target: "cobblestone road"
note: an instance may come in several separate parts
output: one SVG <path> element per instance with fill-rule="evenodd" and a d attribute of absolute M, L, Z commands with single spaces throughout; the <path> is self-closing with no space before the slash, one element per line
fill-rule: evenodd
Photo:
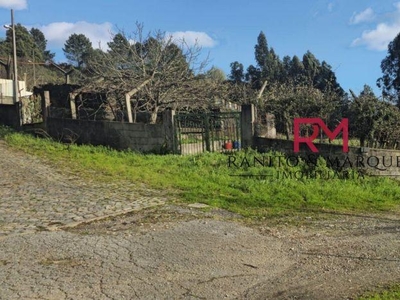
<path fill-rule="evenodd" d="M 310 217 L 304 226 L 258 224 L 253 228 L 235 220 L 233 214 L 221 210 L 203 211 L 183 206 L 173 208 L 169 203 L 158 208 L 125 215 L 129 211 L 162 204 L 167 200 L 162 194 L 133 183 L 98 183 L 94 179 L 85 181 L 63 169 L 53 168 L 39 159 L 10 149 L 0 140 L 0 299 L 12 300 L 133 299 L 350 299 L 371 288 L 400 282 L 400 215 L 341 215 L 325 216 L 321 220 Z M 119 214 L 124 216 L 91 223 L 66 230 L 51 231 L 87 221 Z M 290 221 L 300 222 L 295 215 Z"/>
<path fill-rule="evenodd" d="M 86 182 L 73 174 L 61 173 L 37 158 L 8 148 L 4 141 L 0 141 L 0 200 L 0 237 L 11 234 L 29 233 L 41 230 L 51 230 L 91 220 L 125 213 L 147 207 L 163 204 L 166 199 L 157 191 L 151 190 L 132 183 L 106 183 Z"/>

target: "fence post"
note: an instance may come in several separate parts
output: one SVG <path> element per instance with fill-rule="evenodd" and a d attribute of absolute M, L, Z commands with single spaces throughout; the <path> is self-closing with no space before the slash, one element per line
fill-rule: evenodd
<path fill-rule="evenodd" d="M 251 104 L 249 105 L 242 105 L 241 112 L 241 131 L 242 147 L 245 148 L 252 147 L 253 145 L 254 129 L 254 124 L 256 120 L 256 110 L 255 105 Z"/>

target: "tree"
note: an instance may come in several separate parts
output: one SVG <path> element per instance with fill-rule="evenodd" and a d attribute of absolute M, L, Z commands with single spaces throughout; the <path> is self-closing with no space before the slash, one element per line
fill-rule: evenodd
<path fill-rule="evenodd" d="M 81 34 L 72 34 L 67 40 L 64 46 L 63 50 L 66 57 L 70 63 L 79 68 L 83 66 L 93 50 L 91 41 L 85 35 Z"/>
<path fill-rule="evenodd" d="M 254 89 L 255 89 L 259 88 L 261 80 L 261 70 L 253 65 L 250 65 L 247 69 L 246 71 L 245 78 L 248 83 L 250 83 L 250 86 Z"/>
<path fill-rule="evenodd" d="M 313 83 L 319 72 L 320 64 L 319 60 L 309 51 L 307 51 L 303 56 L 303 61 L 302 61 L 304 68 L 305 73 L 310 83 L 314 84 Z"/>
<path fill-rule="evenodd" d="M 287 80 L 290 76 L 291 64 L 291 57 L 287 55 L 283 57 L 282 62 L 282 76 L 285 80 L 282 81 L 287 81 Z"/>
<path fill-rule="evenodd" d="M 322 64 L 309 50 L 304 54 L 302 60 L 297 56 L 286 56 L 281 60 L 273 48 L 269 46 L 265 34 L 261 31 L 257 38 L 257 42 L 254 48 L 254 53 L 256 64 L 248 67 L 245 76 L 243 72 L 243 65 L 236 61 L 231 64 L 231 73 L 229 77 L 231 82 L 236 83 L 234 97 L 237 102 L 248 103 L 255 103 L 261 115 L 272 112 L 276 112 L 277 118 L 286 134 L 290 134 L 289 124 L 296 113 L 301 117 L 311 116 L 324 118 L 327 123 L 333 123 L 340 119 L 346 103 L 346 95 L 338 83 L 335 74 L 329 64 L 323 60 Z M 242 100 L 237 98 L 242 96 Z"/>
<path fill-rule="evenodd" d="M 257 63 L 257 67 L 251 66 L 248 69 L 248 73 L 247 77 L 251 80 L 250 82 L 255 89 L 260 90 L 266 81 L 270 83 L 281 80 L 283 71 L 283 65 L 278 56 L 275 52 L 273 48 L 269 48 L 265 34 L 261 31 L 257 39 L 257 43 L 255 46 L 255 59 Z"/>
<path fill-rule="evenodd" d="M 375 95 L 370 86 L 364 85 L 363 91 L 360 92 L 359 96 L 355 95 L 354 92 L 350 91 L 352 96 L 352 101 L 349 108 L 350 127 L 350 131 L 354 137 L 359 138 L 361 146 L 365 146 L 368 141 L 373 141 L 374 133 L 377 127 L 377 123 L 379 118 L 380 101 Z"/>
<path fill-rule="evenodd" d="M 43 33 L 43 32 L 36 28 L 32 28 L 29 32 L 33 39 L 37 49 L 41 57 L 44 61 L 53 60 L 55 53 L 51 53 L 49 50 L 45 50 L 47 49 L 47 41 Z"/>
<path fill-rule="evenodd" d="M 123 33 L 116 33 L 118 34 L 114 35 L 113 39 L 111 42 L 107 43 L 110 50 L 108 52 L 112 55 L 122 56 L 120 57 L 128 58 L 129 54 L 131 51 L 131 46 L 128 40 L 124 35 Z"/>
<path fill-rule="evenodd" d="M 32 60 L 33 58 L 37 61 L 45 61 L 54 57 L 54 53 L 52 53 L 46 49 L 47 45 L 47 41 L 43 33 L 39 29 L 33 28 L 28 31 L 25 27 L 18 23 L 15 27 L 16 35 L 17 57 L 19 58 Z M 1 56 L 5 56 L 12 55 L 12 29 L 8 29 L 6 33 L 6 39 L 0 42 L 0 52 Z"/>
<path fill-rule="evenodd" d="M 278 82 L 282 81 L 283 66 L 281 61 L 278 55 L 275 53 L 274 48 L 271 48 L 270 50 L 267 68 L 266 79 L 272 81 L 278 81 Z"/>
<path fill-rule="evenodd" d="M 58 82 L 57 74 L 40 64 L 45 61 L 53 58 L 55 55 L 46 49 L 47 43 L 43 33 L 39 29 L 33 28 L 29 30 L 20 24 L 16 24 L 15 28 L 18 63 L 19 74 L 26 74 L 27 87 L 30 89 L 38 82 Z M 6 78 L 11 78 L 11 58 L 13 53 L 12 48 L 12 29 L 8 29 L 6 33 L 6 38 L 0 42 L 0 64 L 5 67 L 5 73 L 0 74 Z"/>
<path fill-rule="evenodd" d="M 243 64 L 237 61 L 230 63 L 231 70 L 229 77 L 228 75 L 229 85 L 228 90 L 229 100 L 240 104 L 249 103 L 252 99 L 253 93 L 251 87 L 248 83 L 253 79 L 249 77 L 249 71 L 245 75 Z"/>
<path fill-rule="evenodd" d="M 212 68 L 205 73 L 205 77 L 214 81 L 222 83 L 222 82 L 226 81 L 226 76 L 223 70 L 214 66 Z"/>
<path fill-rule="evenodd" d="M 131 103 L 134 111 L 133 121 L 135 118 L 135 112 L 142 111 L 151 112 L 150 122 L 154 124 L 157 120 L 157 114 L 167 108 L 177 109 L 188 106 L 195 107 L 205 106 L 210 94 L 214 93 L 219 85 L 207 85 L 208 81 L 204 80 L 204 76 L 198 76 L 203 72 L 206 62 L 198 60 L 201 49 L 197 45 L 189 46 L 183 41 L 177 41 L 164 33 L 159 31 L 144 36 L 142 24 L 138 24 L 136 31 L 129 36 L 122 32 L 114 36 L 113 40 L 109 45 L 109 52 L 99 52 L 94 59 L 88 59 L 85 67 L 87 71 L 84 89 L 106 94 L 108 99 L 115 99 L 115 109 L 124 109 L 125 103 Z"/>
<path fill-rule="evenodd" d="M 332 71 L 332 67 L 325 61 L 320 62 L 309 50 L 303 57 L 304 75 L 303 79 L 309 84 L 311 84 L 316 88 L 324 92 L 335 92 L 338 96 L 342 97 L 345 95 L 344 91 L 341 87 L 337 81 L 335 73 Z"/>
<path fill-rule="evenodd" d="M 257 43 L 254 48 L 255 48 L 255 59 L 257 63 L 257 64 L 262 70 L 267 66 L 269 58 L 269 50 L 267 40 L 265 34 L 261 31 L 257 39 Z"/>
<path fill-rule="evenodd" d="M 344 93 L 343 89 L 340 86 L 337 82 L 336 76 L 332 70 L 332 68 L 326 61 L 322 61 L 318 74 L 314 81 L 315 86 L 322 91 L 332 90 L 337 92 L 338 94 L 343 95 Z"/>
<path fill-rule="evenodd" d="M 387 56 L 382 60 L 381 64 L 381 68 L 383 75 L 377 82 L 378 87 L 382 89 L 383 95 L 392 101 L 397 103 L 398 106 L 400 106 L 400 32 L 394 39 L 394 40 L 389 43 Z"/>
<path fill-rule="evenodd" d="M 229 78 L 229 80 L 233 82 L 234 83 L 242 83 L 245 77 L 244 73 L 243 64 L 242 64 L 237 61 L 236 61 L 230 64 L 231 70 Z"/>
<path fill-rule="evenodd" d="M 398 149 L 400 145 L 400 127 L 399 129 L 400 121 L 400 112 L 398 107 L 390 103 L 381 101 L 380 104 L 380 116 L 377 122 L 376 130 L 374 135 L 375 147 L 383 148 L 387 148 Z"/>
<path fill-rule="evenodd" d="M 304 77 L 305 79 L 305 70 L 304 66 L 302 62 L 299 58 L 298 56 L 294 55 L 290 63 L 289 73 L 289 77 L 294 83 L 298 84 L 303 83 L 305 82 Z"/>
<path fill-rule="evenodd" d="M 269 86 L 269 88 L 265 93 L 265 99 L 269 100 L 261 103 L 260 109 L 262 113 L 269 112 L 274 114 L 277 125 L 277 130 L 286 135 L 287 139 L 289 139 L 292 132 L 293 119 L 297 117 L 314 117 L 323 118 L 326 123 L 329 123 L 335 112 L 341 104 L 340 98 L 333 94 L 324 93 L 318 89 L 309 84 L 300 85 L 293 82 L 283 83 L 277 82 Z"/>
<path fill-rule="evenodd" d="M 38 56 L 40 55 L 34 40 L 30 33 L 25 27 L 20 24 L 15 24 L 16 47 L 17 57 L 22 58 L 32 58 L 33 53 Z M 11 28 L 6 31 L 6 39 L 0 43 L 0 52 L 1 56 L 5 56 L 12 55 L 12 30 Z"/>

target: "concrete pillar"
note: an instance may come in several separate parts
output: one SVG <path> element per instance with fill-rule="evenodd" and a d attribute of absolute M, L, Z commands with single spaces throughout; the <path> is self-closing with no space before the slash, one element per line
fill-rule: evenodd
<path fill-rule="evenodd" d="M 50 95 L 49 91 L 44 91 L 44 96 L 42 100 L 42 111 L 43 121 L 46 122 L 47 118 L 50 117 Z"/>
<path fill-rule="evenodd" d="M 241 131 L 242 147 L 245 148 L 252 147 L 253 145 L 253 139 L 255 131 L 256 111 L 256 107 L 252 104 L 248 105 L 242 105 L 241 112 Z"/>
<path fill-rule="evenodd" d="M 274 114 L 273 114 L 267 113 L 266 116 L 266 130 L 267 128 L 266 136 L 264 137 L 271 138 L 275 139 L 276 137 L 275 116 Z"/>
<path fill-rule="evenodd" d="M 126 106 L 128 118 L 128 122 L 131 123 L 133 123 L 132 111 L 131 106 L 131 96 L 127 93 L 126 95 L 125 93 L 126 102 Z"/>
<path fill-rule="evenodd" d="M 48 132 L 48 125 L 47 127 L 48 122 L 47 121 L 48 117 L 50 117 L 50 92 L 48 91 L 44 91 L 42 101 L 42 115 L 44 127 L 47 132 Z"/>
<path fill-rule="evenodd" d="M 75 97 L 78 96 L 74 93 L 70 93 L 69 95 L 70 99 L 71 118 L 73 119 L 77 119 L 77 115 L 76 106 Z"/>
<path fill-rule="evenodd" d="M 177 141 L 174 122 L 175 116 L 175 111 L 173 110 L 168 109 L 163 112 L 163 116 L 162 117 L 164 130 L 165 134 L 166 150 L 172 151 L 173 153 L 177 153 Z"/>

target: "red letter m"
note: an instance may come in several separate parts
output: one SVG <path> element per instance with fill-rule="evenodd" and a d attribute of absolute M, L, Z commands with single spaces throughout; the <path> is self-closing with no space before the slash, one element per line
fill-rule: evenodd
<path fill-rule="evenodd" d="M 300 143 L 306 143 L 312 152 L 319 152 L 313 142 L 318 136 L 320 127 L 322 129 L 331 141 L 337 137 L 342 130 L 343 146 L 343 152 L 348 152 L 348 119 L 346 118 L 342 119 L 342 120 L 333 132 L 329 130 L 325 123 L 319 118 L 294 118 L 294 152 L 299 153 Z M 300 124 L 311 124 L 313 128 L 313 133 L 308 137 L 300 137 Z"/>

